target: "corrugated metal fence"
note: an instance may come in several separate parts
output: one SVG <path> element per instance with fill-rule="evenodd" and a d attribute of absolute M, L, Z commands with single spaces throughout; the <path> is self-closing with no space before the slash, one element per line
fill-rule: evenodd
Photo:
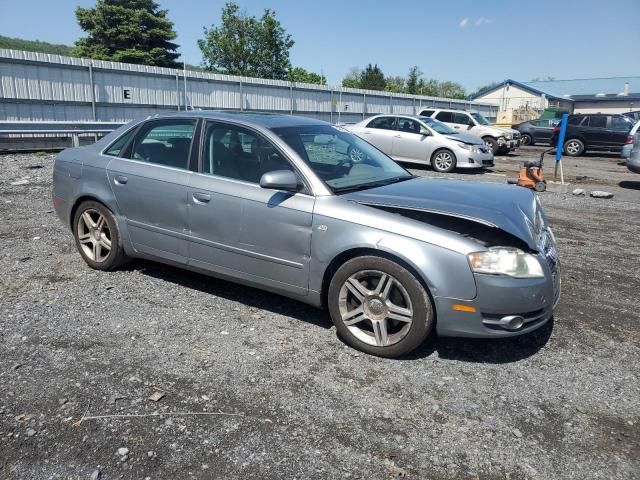
<path fill-rule="evenodd" d="M 83 121 L 124 122 L 135 118 L 170 110 L 199 109 L 237 110 L 275 112 L 309 116 L 332 122 L 354 122 L 379 113 L 417 114 L 421 107 L 433 107 L 478 110 L 490 119 L 496 118 L 496 106 L 491 104 L 433 97 L 334 87 L 188 71 L 68 57 L 48 54 L 0 49 L 0 120 L 23 121 Z"/>

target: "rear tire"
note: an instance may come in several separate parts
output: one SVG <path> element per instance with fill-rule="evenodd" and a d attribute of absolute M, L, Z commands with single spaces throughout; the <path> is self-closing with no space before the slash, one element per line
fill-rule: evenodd
<path fill-rule="evenodd" d="M 583 142 L 577 139 L 570 139 L 565 141 L 564 148 L 564 153 L 569 156 L 573 156 L 574 157 L 582 155 L 585 151 L 585 147 Z"/>
<path fill-rule="evenodd" d="M 77 249 L 86 263 L 93 269 L 108 271 L 116 269 L 126 261 L 127 257 L 121 244 L 119 231 L 116 219 L 111 211 L 101 203 L 94 201 L 84 201 L 77 209 L 73 221 L 73 232 Z"/>
<path fill-rule="evenodd" d="M 360 256 L 345 262 L 335 273 L 330 283 L 327 300 L 330 314 L 339 334 L 348 344 L 357 349 L 370 354 L 390 358 L 407 354 L 422 344 L 434 327 L 433 307 L 430 298 L 425 289 L 412 273 L 392 260 L 376 256 Z"/>
<path fill-rule="evenodd" d="M 361 150 L 357 147 L 353 146 L 349 146 L 347 153 L 348 156 L 353 163 L 362 163 L 366 158 L 366 154 Z"/>
<path fill-rule="evenodd" d="M 431 158 L 431 165 L 434 170 L 441 173 L 448 173 L 454 170 L 457 164 L 457 160 L 455 156 L 451 150 L 445 149 L 442 149 L 435 151 Z"/>

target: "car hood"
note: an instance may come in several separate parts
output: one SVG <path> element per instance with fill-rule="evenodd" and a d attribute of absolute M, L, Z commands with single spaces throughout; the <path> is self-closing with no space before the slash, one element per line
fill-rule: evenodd
<path fill-rule="evenodd" d="M 492 227 L 498 228 L 522 240 L 533 250 L 539 250 L 534 235 L 538 205 L 535 194 L 527 189 L 513 185 L 485 183 L 444 179 L 415 178 L 409 180 L 367 190 L 344 194 L 345 199 L 366 205 L 403 208 L 457 217 L 477 222 Z"/>
<path fill-rule="evenodd" d="M 474 135 L 462 133 L 457 133 L 455 134 L 445 134 L 444 136 L 450 139 L 468 144 L 477 145 L 484 145 L 484 142 L 478 137 Z"/>

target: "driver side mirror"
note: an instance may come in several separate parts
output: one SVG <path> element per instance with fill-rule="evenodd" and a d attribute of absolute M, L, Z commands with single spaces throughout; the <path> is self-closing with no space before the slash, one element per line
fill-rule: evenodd
<path fill-rule="evenodd" d="M 296 174 L 290 170 L 276 170 L 262 174 L 260 181 L 260 188 L 279 190 L 291 192 L 297 192 L 300 187 L 300 182 Z"/>
<path fill-rule="evenodd" d="M 419 133 L 424 136 L 430 136 L 431 134 L 427 128 L 421 127 Z"/>

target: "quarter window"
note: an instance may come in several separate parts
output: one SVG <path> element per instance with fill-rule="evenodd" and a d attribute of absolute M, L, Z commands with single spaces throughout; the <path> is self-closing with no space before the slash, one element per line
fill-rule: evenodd
<path fill-rule="evenodd" d="M 611 119 L 611 129 L 618 131 L 629 132 L 634 125 L 633 121 L 627 118 L 623 117 L 613 116 Z"/>
<path fill-rule="evenodd" d="M 184 169 L 188 168 L 190 148 L 197 120 L 172 120 L 170 121 L 153 121 L 142 127 L 140 133 L 134 138 L 129 157 L 134 159 L 165 166 Z"/>
<path fill-rule="evenodd" d="M 436 115 L 436 119 L 443 122 L 454 123 L 454 113 L 452 112 L 441 111 Z"/>
<path fill-rule="evenodd" d="M 120 154 L 132 136 L 136 129 L 134 128 L 124 134 L 115 141 L 108 149 L 104 151 L 104 154 L 112 156 L 120 156 Z"/>
<path fill-rule="evenodd" d="M 394 123 L 395 119 L 392 117 L 379 117 L 368 123 L 367 128 L 374 128 L 379 129 L 394 130 Z"/>
<path fill-rule="evenodd" d="M 433 114 L 435 110 L 424 110 L 419 114 L 422 116 L 431 117 Z"/>
<path fill-rule="evenodd" d="M 568 121 L 568 125 L 576 126 L 580 125 L 582 121 L 585 117 L 581 116 L 571 116 Z"/>
<path fill-rule="evenodd" d="M 202 159 L 202 173 L 255 183 L 259 183 L 262 174 L 276 170 L 294 170 L 290 164 L 271 143 L 256 133 L 242 127 L 218 122 L 208 122 L 206 128 L 204 139 L 204 149 Z"/>

